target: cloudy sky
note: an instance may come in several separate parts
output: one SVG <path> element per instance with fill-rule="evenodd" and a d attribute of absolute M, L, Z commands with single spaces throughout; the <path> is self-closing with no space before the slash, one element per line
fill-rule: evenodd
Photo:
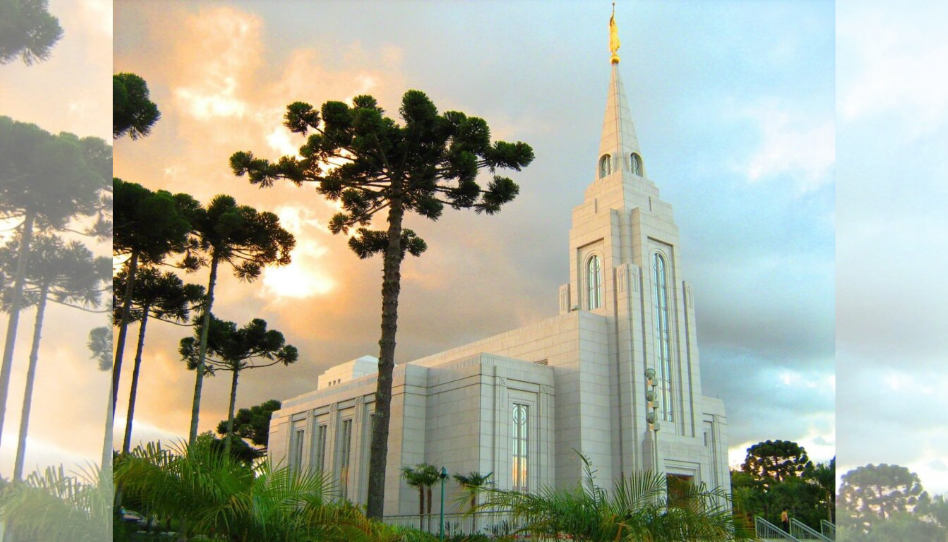
<path fill-rule="evenodd" d="M 48 61 L 28 67 L 17 61 L 0 66 L 0 115 L 35 124 L 52 133 L 67 131 L 83 136 L 96 136 L 111 142 L 112 5 L 110 0 L 50 0 L 50 11 L 59 18 L 64 34 Z M 43 327 L 43 341 L 39 356 L 26 460 L 26 472 L 40 465 L 67 463 L 66 467 L 100 461 L 109 379 L 108 373 L 98 371 L 85 346 L 89 329 L 107 324 L 105 315 L 88 313 L 49 304 Z M 0 454 L 0 476 L 10 478 L 15 453 L 28 355 L 35 311 L 28 310 L 21 314 Z M 84 237 L 84 241 L 99 255 L 109 255 L 112 243 L 96 244 Z M 0 225 L 0 237 L 11 234 L 7 225 Z M 5 333 L 7 318 L 5 314 L 0 317 Z"/>
<path fill-rule="evenodd" d="M 903 464 L 919 474 L 926 490 L 948 493 L 948 356 L 948 327 L 946 273 L 948 266 L 948 152 L 948 48 L 940 22 L 948 18 L 948 8 L 942 3 L 914 3 L 890 9 L 878 4 L 843 4 L 838 11 L 837 63 L 837 137 L 839 154 L 837 220 L 837 413 L 840 472 L 869 463 Z"/>
<path fill-rule="evenodd" d="M 430 243 L 426 255 L 405 262 L 397 357 L 402 362 L 556 315 L 557 286 L 567 281 L 569 213 L 593 178 L 609 73 L 607 24 L 611 3 L 575 2 L 399 2 L 394 6 L 373 2 L 115 2 L 114 59 L 102 50 L 114 38 L 106 2 L 52 0 L 50 9 L 62 18 L 67 33 L 50 62 L 32 67 L 0 66 L 2 112 L 47 128 L 108 137 L 108 74 L 129 70 L 146 78 L 163 115 L 150 138 L 116 141 L 115 175 L 150 187 L 189 193 L 205 202 L 220 192 L 279 215 L 298 240 L 293 264 L 249 285 L 226 276 L 218 288 L 215 313 L 240 324 L 261 316 L 301 350 L 297 365 L 252 373 L 241 379 L 239 406 L 310 391 L 322 369 L 365 354 L 377 354 L 381 260 L 359 261 L 324 225 L 334 209 L 310 189 L 281 186 L 262 191 L 231 175 L 226 160 L 237 149 L 276 158 L 300 144 L 280 124 L 285 105 L 297 99 L 315 104 L 369 92 L 393 113 L 405 89 L 426 91 L 441 110 L 458 110 L 486 118 L 496 138 L 531 143 L 538 158 L 516 178 L 522 195 L 495 218 L 464 212 L 447 213 L 436 225 L 414 218 L 410 224 Z M 838 19 L 833 3 L 814 2 L 618 2 L 623 77 L 649 173 L 674 209 L 681 230 L 685 276 L 694 283 L 705 393 L 722 397 L 728 408 L 732 463 L 740 462 L 748 445 L 767 439 L 795 440 L 821 462 L 836 454 L 835 298 L 837 274 L 852 273 L 850 289 L 839 289 L 840 315 L 852 314 L 851 326 L 840 325 L 840 377 L 872 380 L 865 388 L 890 394 L 893 407 L 885 416 L 901 429 L 933 420 L 912 408 L 912 383 L 935 383 L 935 377 L 892 366 L 895 354 L 934 371 L 938 350 L 908 353 L 905 340 L 920 345 L 939 331 L 931 313 L 886 311 L 882 317 L 905 330 L 899 335 L 870 313 L 907 295 L 936 312 L 938 290 L 912 260 L 937 248 L 919 242 L 923 220 L 938 221 L 940 214 L 916 212 L 930 200 L 910 202 L 903 187 L 939 164 L 936 113 L 944 115 L 944 92 L 929 91 L 915 108 L 917 122 L 900 124 L 902 149 L 928 141 L 927 163 L 895 162 L 896 145 L 883 145 L 878 133 L 892 134 L 891 122 L 909 89 L 889 88 L 876 56 L 892 54 L 890 71 L 919 69 L 898 61 L 900 54 L 925 62 L 889 42 L 866 39 L 864 23 L 892 37 L 886 16 Z M 33 434 L 37 449 L 50 456 L 97 458 L 100 403 L 108 382 L 74 346 L 97 321 L 52 314 L 48 336 L 64 339 L 43 354 Z M 158 324 L 150 327 L 136 420 L 136 437 L 146 440 L 186 435 L 193 378 L 175 354 L 185 328 Z M 226 414 L 227 383 L 216 377 L 205 384 L 201 430 L 211 429 Z M 836 202 L 836 119 L 854 136 L 840 147 L 848 151 L 845 204 Z M 840 457 L 844 465 L 884 461 L 936 465 L 918 448 L 902 446 L 901 455 Z M 880 226 L 888 209 L 906 213 L 900 235 Z M 840 391 L 841 410 L 862 404 L 868 399 Z M 23 372 L 18 364 L 10 402 L 18 405 Z M 6 434 L 0 460 L 10 462 L 12 435 Z M 900 296 L 884 300 L 892 282 L 906 288 Z M 886 266 L 898 257 L 906 267 L 897 272 Z M 876 370 L 843 373 L 842 364 Z M 861 151 L 874 145 L 880 149 L 869 158 Z M 205 272 L 188 278 L 204 284 Z"/>
<path fill-rule="evenodd" d="M 526 141 L 535 148 L 536 162 L 516 177 L 522 195 L 496 218 L 451 212 L 436 224 L 411 222 L 432 247 L 422 259 L 407 262 L 400 315 L 398 360 L 402 362 L 555 315 L 557 286 L 568 280 L 567 235 L 571 210 L 593 178 L 609 75 L 607 23 L 611 4 L 575 3 L 320 3 L 219 2 L 215 4 L 116 2 L 115 70 L 140 73 L 148 82 L 164 116 L 149 139 L 116 142 L 116 176 L 152 187 L 187 192 L 204 201 L 223 191 L 257 207 L 276 211 L 300 240 L 291 267 L 267 273 L 258 284 L 222 281 L 215 313 L 240 323 L 260 315 L 301 349 L 302 360 L 294 367 L 245 376 L 240 391 L 240 405 L 312 390 L 321 369 L 377 350 L 380 260 L 360 261 L 323 227 L 334 209 L 311 190 L 284 186 L 262 191 L 231 175 L 226 160 L 237 149 L 273 157 L 294 151 L 300 142 L 280 125 L 286 104 L 300 99 L 315 104 L 365 93 L 374 94 L 388 111 L 396 111 L 400 95 L 409 88 L 425 90 L 442 110 L 456 109 L 486 118 L 497 138 Z M 822 461 L 834 455 L 834 14 L 832 5 L 815 3 L 640 3 L 618 5 L 623 73 L 649 172 L 674 208 L 682 232 L 685 271 L 695 285 L 705 390 L 726 400 L 734 459 L 741 459 L 748 445 L 764 439 L 795 439 Z M 182 370 L 173 347 L 183 330 L 156 325 L 151 336 L 139 419 L 161 432 L 179 434 L 187 428 L 191 375 Z M 202 428 L 209 428 L 225 414 L 227 382 L 211 380 L 205 401 Z"/>

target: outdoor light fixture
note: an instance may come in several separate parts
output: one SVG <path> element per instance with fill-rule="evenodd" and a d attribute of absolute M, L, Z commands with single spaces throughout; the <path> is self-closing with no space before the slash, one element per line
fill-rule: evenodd
<path fill-rule="evenodd" d="M 647 380 L 647 388 L 645 397 L 647 401 L 647 410 L 646 419 L 649 424 L 650 429 L 657 432 L 660 428 L 658 421 L 657 411 L 659 407 L 657 393 L 655 389 L 658 384 L 656 380 L 656 373 L 654 368 L 646 368 L 644 373 Z M 651 411 L 647 411 L 650 407 Z"/>

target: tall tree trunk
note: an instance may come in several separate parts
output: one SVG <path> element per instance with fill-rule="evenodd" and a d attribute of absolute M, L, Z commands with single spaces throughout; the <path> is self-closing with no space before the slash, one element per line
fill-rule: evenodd
<path fill-rule="evenodd" d="M 149 314 L 149 307 L 147 304 L 142 307 L 142 317 L 140 325 L 132 378 L 123 444 L 122 453 L 125 454 L 130 451 L 130 446 L 137 390 L 142 360 L 147 321 Z"/>
<path fill-rule="evenodd" d="M 427 496 L 427 519 L 429 528 L 429 532 L 431 528 L 431 524 L 432 516 L 431 518 L 432 510 L 432 486 L 426 486 Z"/>
<path fill-rule="evenodd" d="M 388 244 L 385 251 L 383 268 L 382 303 L 382 316 L 379 363 L 375 410 L 376 415 L 372 435 L 368 486 L 367 517 L 380 520 L 383 515 L 384 497 L 391 401 L 392 380 L 396 342 L 398 300 L 400 289 L 400 267 L 402 259 L 401 239 L 403 210 L 400 194 L 395 193 L 392 198 L 388 219 Z"/>
<path fill-rule="evenodd" d="M 198 432 L 199 414 L 205 364 L 209 329 L 214 292 L 219 262 L 216 254 L 212 256 L 209 281 L 204 311 L 199 352 L 199 358 L 196 370 L 196 377 L 192 408 L 192 414 L 189 435 L 189 445 L 193 445 L 197 437 Z"/>
<path fill-rule="evenodd" d="M 128 268 L 125 291 L 123 295 L 122 306 L 122 310 L 113 368 L 112 393 L 112 411 L 113 421 L 117 402 L 118 390 L 126 340 L 132 302 L 132 298 L 139 257 L 141 257 L 138 250 L 132 252 Z"/>
<path fill-rule="evenodd" d="M 227 434 L 225 438 L 224 450 L 225 456 L 230 452 L 231 436 L 233 432 L 234 418 L 234 412 L 236 400 L 236 395 L 238 383 L 239 371 L 235 368 L 232 380 L 228 415 L 227 430 Z M 302 458 L 298 458 L 298 460 L 302 466 Z"/>
<path fill-rule="evenodd" d="M 101 460 L 101 471 L 111 478 L 112 470 L 113 441 L 114 421 L 114 411 L 112 407 L 113 403 L 112 389 L 110 385 L 106 413 L 106 420 L 104 432 L 102 453 Z"/>
<path fill-rule="evenodd" d="M 26 440 L 28 432 L 32 395 L 34 387 L 43 320 L 49 288 L 49 284 L 44 284 L 41 289 L 34 326 L 30 356 L 22 408 L 13 478 L 17 482 L 21 481 L 24 468 L 26 448 Z"/>
<path fill-rule="evenodd" d="M 18 325 L 19 315 L 22 303 L 22 294 L 26 278 L 30 246 L 32 239 L 35 212 L 27 209 L 24 221 L 20 245 L 18 252 L 16 274 L 13 290 L 3 353 L 2 366 L 0 366 L 0 442 L 2 442 L 2 437 L 13 357 Z"/>
<path fill-rule="evenodd" d="M 425 530 L 425 518 L 424 514 L 425 508 L 425 500 L 424 487 L 419 485 L 419 514 L 420 518 L 419 529 L 421 530 Z"/>
<path fill-rule="evenodd" d="M 475 534 L 476 526 L 476 520 L 477 498 L 477 488 L 472 488 L 473 494 L 472 492 L 471 503 L 472 527 L 470 534 L 473 535 Z"/>

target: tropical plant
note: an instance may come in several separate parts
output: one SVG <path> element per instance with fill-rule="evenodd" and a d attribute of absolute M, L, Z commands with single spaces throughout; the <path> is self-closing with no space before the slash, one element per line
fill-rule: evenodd
<path fill-rule="evenodd" d="M 23 401 L 13 479 L 20 481 L 23 473 L 33 393 L 37 369 L 44 317 L 48 301 L 79 308 L 95 307 L 99 305 L 102 284 L 106 282 L 111 274 L 111 259 L 106 257 L 95 258 L 87 248 L 77 241 L 66 244 L 59 237 L 43 235 L 34 238 L 23 291 L 24 304 L 37 306 Z M 0 266 L 8 271 L 16 267 L 19 239 L 13 239 L 4 247 L 0 249 Z M 12 299 L 9 291 L 4 291 L 0 305 L 5 311 L 12 310 Z"/>
<path fill-rule="evenodd" d="M 61 465 L 32 473 L 24 481 L 8 483 L 0 492 L 0 519 L 5 525 L 6 530 L 14 532 L 19 540 L 55 540 L 83 542 L 104 542 L 112 540 L 113 492 L 112 480 L 107 471 L 103 472 L 94 467 L 80 471 L 74 476 L 67 475 Z"/>
<path fill-rule="evenodd" d="M 0 0 L 0 65 L 8 63 L 18 57 L 28 66 L 37 61 L 44 61 L 49 58 L 52 48 L 62 36 L 63 32 L 57 18 L 49 13 L 47 0 Z"/>
<path fill-rule="evenodd" d="M 207 335 L 207 347 L 205 359 L 204 370 L 211 375 L 218 371 L 231 372 L 232 376 L 226 434 L 233 434 L 234 414 L 239 376 L 242 371 L 268 367 L 278 364 L 288 365 L 298 360 L 298 351 L 294 346 L 286 344 L 283 334 L 275 330 L 268 330 L 266 321 L 256 318 L 239 330 L 234 322 L 220 320 L 212 315 L 210 329 Z M 188 337 L 181 340 L 179 351 L 189 370 L 199 370 L 199 361 L 201 329 L 196 329 L 196 337 Z M 224 441 L 224 452 L 228 453 L 233 439 L 227 437 Z"/>
<path fill-rule="evenodd" d="M 290 263 L 290 253 L 295 245 L 295 237 L 280 226 L 280 220 L 275 214 L 268 212 L 258 212 L 250 206 L 238 206 L 233 196 L 217 195 L 206 208 L 192 208 L 188 214 L 192 228 L 192 236 L 183 264 L 187 270 L 193 271 L 207 265 L 210 269 L 196 360 L 196 376 L 189 436 L 189 442 L 193 442 L 197 436 L 202 389 L 215 288 L 219 266 L 223 263 L 230 264 L 238 278 L 249 282 L 255 280 L 267 265 L 286 265 Z"/>
<path fill-rule="evenodd" d="M 18 226 L 20 243 L 17 249 L 17 261 L 13 279 L 9 315 L 0 370 L 0 435 L 2 437 L 13 357 L 30 251 L 34 230 L 62 230 L 74 217 L 88 215 L 94 211 L 99 201 L 99 191 L 108 183 L 102 172 L 111 169 L 111 148 L 98 138 L 81 138 L 69 133 L 53 135 L 32 124 L 18 122 L 0 115 L 0 220 L 22 220 Z"/>
<path fill-rule="evenodd" d="M 750 539 L 749 534 L 734 522 L 726 493 L 718 489 L 709 490 L 702 484 L 688 484 L 681 486 L 679 495 L 669 498 L 665 474 L 640 471 L 616 482 L 610 493 L 597 485 L 588 459 L 582 456 L 585 472 L 583 482 L 573 489 L 557 490 L 546 488 L 530 493 L 490 488 L 482 490 L 486 498 L 480 509 L 511 510 L 515 523 L 523 525 L 518 532 L 536 539 L 566 539 L 592 542 L 637 541 L 659 542 L 666 541 L 725 541 Z"/>
<path fill-rule="evenodd" d="M 421 529 L 425 530 L 426 504 L 426 493 L 427 495 L 427 505 L 428 527 L 430 531 L 430 519 L 432 504 L 432 486 L 436 484 L 440 478 L 440 474 L 436 466 L 426 463 L 420 463 L 412 467 L 406 466 L 402 468 L 402 476 L 410 487 L 418 488 L 419 494 L 419 516 Z"/>
<path fill-rule="evenodd" d="M 382 313 L 379 366 L 369 465 L 367 515 L 374 518 L 382 517 L 390 417 L 392 376 L 394 367 L 401 264 L 407 252 L 417 257 L 427 248 L 424 241 L 402 225 L 406 213 L 413 212 L 432 220 L 439 219 L 445 206 L 495 214 L 518 194 L 520 188 L 509 178 L 494 175 L 483 189 L 477 181 L 478 174 L 483 168 L 493 173 L 500 168 L 519 170 L 533 161 L 533 149 L 524 143 L 491 142 L 487 122 L 457 111 L 440 114 L 430 99 L 421 91 L 411 90 L 404 94 L 399 111 L 403 125 L 388 117 L 372 96 L 355 96 L 351 107 L 343 102 L 329 101 L 318 112 L 310 104 L 299 102 L 288 105 L 284 126 L 301 135 L 313 130 L 297 156 L 283 156 L 277 163 L 255 157 L 251 152 L 235 152 L 230 161 L 236 176 L 248 175 L 251 183 L 268 187 L 281 178 L 298 184 L 313 182 L 321 195 L 342 205 L 342 211 L 331 218 L 328 228 L 336 234 L 357 230 L 349 240 L 349 247 L 362 259 L 383 254 Z M 369 229 L 374 217 L 387 210 L 385 230 Z"/>
<path fill-rule="evenodd" d="M 476 518 L 474 514 L 477 508 L 478 494 L 486 487 L 492 483 L 490 480 L 493 474 L 492 472 L 484 475 L 476 471 L 472 471 L 467 475 L 463 475 L 459 473 L 455 473 L 453 477 L 467 494 L 470 500 L 470 507 L 469 511 L 472 515 L 472 526 L 471 533 L 473 534 L 476 530 Z"/>
<path fill-rule="evenodd" d="M 136 400 L 148 321 L 152 318 L 173 323 L 186 323 L 192 310 L 198 307 L 204 297 L 204 286 L 184 283 L 178 276 L 171 272 L 162 272 L 150 265 L 139 270 L 131 300 L 130 321 L 139 321 L 139 333 L 134 362 L 125 431 L 122 450 L 124 454 L 129 452 L 130 448 Z M 113 291 L 123 292 L 126 288 L 127 269 L 123 269 L 113 278 Z M 121 321 L 121 311 L 116 306 L 113 316 L 114 324 L 118 325 Z"/>
<path fill-rule="evenodd" d="M 382 529 L 366 519 L 358 508 L 337 497 L 326 474 L 273 467 L 265 461 L 250 469 L 228 455 L 213 451 L 207 439 L 197 439 L 192 445 L 180 444 L 169 450 L 155 444 L 139 447 L 118 459 L 115 468 L 115 480 L 123 489 L 125 498 L 141 507 L 140 512 L 176 519 L 184 537 L 204 536 L 213 539 L 261 542 L 317 542 L 377 540 Z"/>
<path fill-rule="evenodd" d="M 113 75 L 113 138 L 118 139 L 127 134 L 133 140 L 149 135 L 151 128 L 160 118 L 160 112 L 156 104 L 150 100 L 149 90 L 144 79 L 134 73 L 121 73 Z"/>

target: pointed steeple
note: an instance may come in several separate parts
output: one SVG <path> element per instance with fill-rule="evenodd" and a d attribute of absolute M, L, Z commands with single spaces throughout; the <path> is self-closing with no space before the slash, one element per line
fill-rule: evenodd
<path fill-rule="evenodd" d="M 599 178 L 603 178 L 603 157 L 610 155 L 609 173 L 621 171 L 636 173 L 641 176 L 644 172 L 639 144 L 628 103 L 619 72 L 619 58 L 617 54 L 619 41 L 613 13 L 610 24 L 611 78 L 604 118 L 598 161 L 597 173 Z M 638 156 L 638 169 L 634 162 L 633 153 Z"/>

